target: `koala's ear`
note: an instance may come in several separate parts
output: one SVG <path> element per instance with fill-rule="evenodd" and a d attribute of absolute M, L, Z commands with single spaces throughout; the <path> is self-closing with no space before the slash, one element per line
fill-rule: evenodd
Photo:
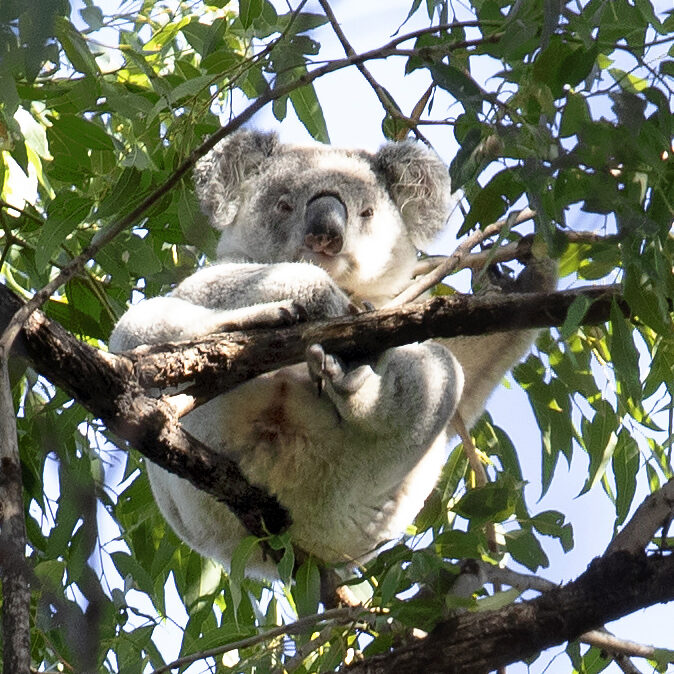
<path fill-rule="evenodd" d="M 210 217 L 211 223 L 214 227 L 223 228 L 230 224 L 236 214 L 240 198 L 242 182 L 258 171 L 262 163 L 279 149 L 280 143 L 276 133 L 266 133 L 255 131 L 238 131 L 221 141 L 204 157 L 197 162 L 194 172 L 195 188 L 203 211 Z"/>
<path fill-rule="evenodd" d="M 382 174 L 392 198 L 400 210 L 413 242 L 420 248 L 445 226 L 450 211 L 451 195 L 450 181 L 447 167 L 433 151 L 417 143 L 410 141 L 386 143 L 373 157 L 374 169 Z"/>

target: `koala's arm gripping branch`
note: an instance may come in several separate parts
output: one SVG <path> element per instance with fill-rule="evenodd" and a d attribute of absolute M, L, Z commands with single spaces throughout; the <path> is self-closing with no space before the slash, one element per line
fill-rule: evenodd
<path fill-rule="evenodd" d="M 353 361 L 374 357 L 386 349 L 433 338 L 483 334 L 562 325 L 571 304 L 579 297 L 586 297 L 591 303 L 582 324 L 596 324 L 608 320 L 610 307 L 613 301 L 618 301 L 626 312 L 618 286 L 582 288 L 559 292 L 503 295 L 479 297 L 458 295 L 447 297 L 436 297 L 422 303 L 271 330 L 263 329 L 214 335 L 199 341 L 142 347 L 129 354 L 134 360 L 136 373 L 142 386 L 149 388 L 191 382 L 190 393 L 199 397 L 206 391 L 209 398 L 253 377 L 274 369 L 303 361 L 306 348 L 312 344 L 321 344 L 325 352 Z"/>

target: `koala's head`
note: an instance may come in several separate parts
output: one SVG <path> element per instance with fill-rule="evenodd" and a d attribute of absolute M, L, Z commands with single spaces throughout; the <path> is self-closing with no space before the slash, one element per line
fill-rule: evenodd
<path fill-rule="evenodd" d="M 220 142 L 195 168 L 197 194 L 214 227 L 223 230 L 217 255 L 222 260 L 264 262 L 308 261 L 323 267 L 347 293 L 369 300 L 395 292 L 408 281 L 416 259 L 416 251 L 444 226 L 449 213 L 450 187 L 447 168 L 433 152 L 414 142 L 387 143 L 375 153 L 340 149 L 324 145 L 295 146 L 282 144 L 274 133 L 240 131 Z"/>

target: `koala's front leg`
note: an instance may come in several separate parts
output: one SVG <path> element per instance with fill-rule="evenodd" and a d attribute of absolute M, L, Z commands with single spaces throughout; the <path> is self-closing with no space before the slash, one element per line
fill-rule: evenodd
<path fill-rule="evenodd" d="M 451 418 L 460 398 L 463 385 L 463 375 L 457 361 L 447 349 L 438 343 L 427 342 L 422 344 L 412 344 L 386 350 L 374 366 L 362 365 L 349 369 L 337 357 L 325 353 L 320 345 L 314 344 L 307 351 L 307 362 L 311 376 L 319 381 L 345 423 L 357 427 L 359 435 L 369 435 L 379 447 L 404 454 L 393 458 L 404 464 L 406 456 L 413 465 L 422 453 L 432 444 Z"/>

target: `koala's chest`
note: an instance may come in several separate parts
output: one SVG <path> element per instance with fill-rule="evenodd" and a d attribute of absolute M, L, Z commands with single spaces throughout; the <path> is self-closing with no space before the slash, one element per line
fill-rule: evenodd
<path fill-rule="evenodd" d="M 276 466 L 285 462 L 297 463 L 302 454 L 307 459 L 316 453 L 322 454 L 325 446 L 339 441 L 341 425 L 339 416 L 327 396 L 319 395 L 317 387 L 310 379 L 305 365 L 301 364 L 261 376 L 212 401 L 189 416 L 186 424 L 191 432 L 212 447 L 220 447 L 242 464 L 271 462 Z"/>

